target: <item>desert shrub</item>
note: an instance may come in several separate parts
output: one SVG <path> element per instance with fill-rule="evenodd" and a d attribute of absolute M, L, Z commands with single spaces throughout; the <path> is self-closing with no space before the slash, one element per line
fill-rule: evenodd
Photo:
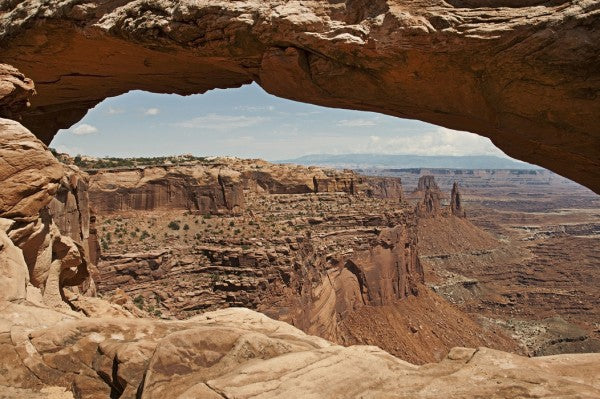
<path fill-rule="evenodd" d="M 172 220 L 174 221 L 170 221 L 167 227 L 171 229 L 172 230 L 178 230 L 180 229 L 180 225 L 178 221 Z"/>
<path fill-rule="evenodd" d="M 140 310 L 143 309 L 144 302 L 144 298 L 140 295 L 137 295 L 134 299 L 133 301 L 134 303 Z"/>
<path fill-rule="evenodd" d="M 183 230 L 187 231 L 188 229 L 189 231 L 189 226 L 190 225 L 186 224 L 183 226 Z"/>

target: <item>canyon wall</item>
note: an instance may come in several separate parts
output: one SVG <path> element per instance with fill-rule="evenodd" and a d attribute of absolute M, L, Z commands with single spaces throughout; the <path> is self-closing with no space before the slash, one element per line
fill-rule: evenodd
<path fill-rule="evenodd" d="M 129 210 L 184 209 L 202 213 L 239 212 L 244 206 L 243 190 L 239 174 L 231 170 L 223 170 L 219 168 L 183 167 L 153 167 L 125 170 L 105 171 L 99 170 L 91 173 L 90 197 L 93 208 L 98 212 L 111 212 Z"/>
<path fill-rule="evenodd" d="M 89 194 L 93 208 L 100 213 L 134 210 L 180 209 L 206 214 L 239 213 L 245 208 L 244 191 L 268 194 L 346 193 L 355 194 L 363 193 L 376 198 L 394 198 L 401 202 L 402 194 L 401 180 L 397 178 L 363 177 L 349 171 L 339 171 L 310 167 L 271 164 L 260 160 L 244 160 L 232 158 L 217 159 L 209 161 L 187 164 L 189 165 L 90 170 L 90 181 Z"/>

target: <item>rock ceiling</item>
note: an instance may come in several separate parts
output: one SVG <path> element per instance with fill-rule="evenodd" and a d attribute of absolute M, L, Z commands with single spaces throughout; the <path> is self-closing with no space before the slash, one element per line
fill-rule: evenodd
<path fill-rule="evenodd" d="M 90 108 L 104 99 L 137 89 L 160 93 L 195 94 L 212 89 L 234 87 L 255 82 L 276 96 L 325 106 L 372 111 L 401 117 L 418 119 L 454 129 L 470 131 L 488 137 L 511 157 L 544 166 L 600 192 L 600 2 L 595 0 L 560 1 L 473 0 L 333 1 L 132 1 L 120 0 L 86 1 L 78 0 L 52 1 L 28 0 L 4 2 L 0 7 L 0 61 L 16 67 L 35 82 L 37 92 L 28 111 L 21 116 L 23 124 L 48 144 L 57 130 L 78 122 Z"/>

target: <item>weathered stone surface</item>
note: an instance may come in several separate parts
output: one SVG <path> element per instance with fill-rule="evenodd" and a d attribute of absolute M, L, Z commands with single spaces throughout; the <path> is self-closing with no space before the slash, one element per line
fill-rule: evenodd
<path fill-rule="evenodd" d="M 34 85 L 31 79 L 27 78 L 15 68 L 9 65 L 4 64 L 0 64 L 0 118 L 5 118 L 18 119 L 20 114 L 29 106 L 29 99 L 31 95 L 35 93 Z"/>
<path fill-rule="evenodd" d="M 9 301 L 17 300 L 26 298 L 26 286 L 29 280 L 28 271 L 21 250 L 15 246 L 3 230 L 0 227 L 0 300 Z"/>
<path fill-rule="evenodd" d="M 244 190 L 262 194 L 346 193 L 353 194 L 364 193 L 375 198 L 385 198 L 402 199 L 402 189 L 400 180 L 394 178 L 362 177 L 351 171 L 339 171 L 314 167 L 273 164 L 260 160 L 247 160 L 229 157 L 211 159 L 204 162 L 191 162 L 186 165 L 97 170 L 90 171 L 90 197 L 96 212 L 103 213 L 136 210 L 183 209 L 204 214 L 240 213 L 245 207 Z"/>
<path fill-rule="evenodd" d="M 401 202 L 404 198 L 404 197 L 401 179 L 385 177 L 376 177 L 371 176 L 363 178 L 368 188 L 365 191 L 367 195 L 375 198 L 390 199 L 395 199 Z"/>
<path fill-rule="evenodd" d="M 3 390 L 6 398 L 22 398 L 25 392 L 42 398 L 52 392 L 68 397 L 59 387 L 70 388 L 77 398 L 119 397 L 123 398 L 262 397 L 266 398 L 299 397 L 330 398 L 372 396 L 385 398 L 494 397 L 510 398 L 531 397 L 595 397 L 600 395 L 600 354 L 550 356 L 531 359 L 488 349 L 453 348 L 440 363 L 416 366 L 394 357 L 374 346 L 338 346 L 317 337 L 307 335 L 286 323 L 275 321 L 259 313 L 240 308 L 233 308 L 206 313 L 183 322 L 108 317 L 84 318 L 58 313 L 49 309 L 11 305 L 0 310 L 3 329 L 10 332 L 12 339 L 3 349 L 17 352 L 17 358 L 0 357 L 0 367 L 7 367 L 6 361 L 11 361 L 9 372 L 0 378 L 12 377 L 10 388 Z M 23 370 L 33 370 L 38 385 L 29 384 Z M 22 318 L 11 317 L 18 311 Z"/>
<path fill-rule="evenodd" d="M 258 160 L 218 158 L 184 166 L 190 175 L 202 175 L 204 170 L 234 171 L 239 174 L 245 193 L 245 208 L 241 214 L 201 215 L 179 209 L 155 209 L 150 216 L 144 209 L 97 213 L 101 239 L 105 250 L 99 264 L 98 291 L 106 297 L 122 289 L 142 309 L 155 317 L 173 317 L 184 319 L 205 311 L 232 306 L 241 306 L 259 310 L 275 319 L 284 320 L 310 334 L 314 334 L 338 343 L 373 344 L 401 358 L 417 363 L 439 361 L 450 348 L 457 345 L 488 346 L 504 350 L 519 350 L 509 338 L 496 329 L 484 329 L 438 297 L 423 285 L 424 277 L 415 249 L 414 210 L 401 200 L 403 188 L 399 179 L 364 176 L 351 172 L 293 165 L 277 165 Z M 102 170 L 102 180 L 109 187 L 112 176 L 119 185 L 124 171 Z M 169 173 L 181 171 L 182 165 L 163 167 Z M 175 221 L 184 228 L 179 230 L 168 228 L 169 221 Z"/>
<path fill-rule="evenodd" d="M 255 81 L 273 95 L 328 106 L 374 111 L 401 117 L 414 118 L 487 136 L 508 155 L 552 169 L 593 189 L 600 190 L 599 135 L 600 116 L 598 55 L 600 51 L 599 3 L 591 0 L 549 1 L 420 1 L 380 0 L 370 3 L 362 1 L 228 1 L 204 2 L 163 0 L 150 3 L 137 1 L 99 3 L 70 0 L 58 2 L 28 1 L 2 3 L 0 22 L 0 43 L 4 62 L 14 65 L 36 81 L 38 94 L 32 101 L 32 108 L 23 115 L 24 123 L 48 144 L 57 129 L 71 125 L 102 99 L 136 89 L 167 93 L 192 94 L 215 88 L 235 87 Z"/>
<path fill-rule="evenodd" d="M 0 217 L 28 219 L 37 219 L 39 211 L 51 201 L 58 188 L 59 182 L 63 174 L 62 166 L 52 155 L 42 142 L 17 122 L 6 119 L 0 119 L 0 180 L 2 184 L 2 190 L 0 190 Z"/>
<path fill-rule="evenodd" d="M 25 286 L 28 282 L 42 290 L 44 303 L 65 308 L 63 287 L 80 285 L 87 281 L 86 289 L 93 284 L 89 282 L 88 257 L 89 206 L 87 202 L 85 177 L 76 170 L 61 165 L 41 142 L 17 122 L 0 118 L 0 178 L 2 182 L 0 193 L 0 214 L 7 222 L 3 223 L 3 233 L 9 241 L 4 244 L 5 266 L 6 273 L 3 280 L 7 279 L 9 287 L 3 291 L 9 301 L 26 298 Z M 15 264 L 17 257 L 25 261 L 25 278 Z M 52 220 L 54 215 L 58 223 Z"/>

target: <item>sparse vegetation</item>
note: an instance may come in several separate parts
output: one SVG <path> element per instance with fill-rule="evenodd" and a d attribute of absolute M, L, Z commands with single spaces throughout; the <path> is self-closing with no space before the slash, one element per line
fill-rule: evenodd
<path fill-rule="evenodd" d="M 144 304 L 144 300 L 143 296 L 139 295 L 137 295 L 133 300 L 134 304 L 141 310 L 143 309 Z"/>
<path fill-rule="evenodd" d="M 191 155 L 168 156 L 160 157 L 148 157 L 126 158 L 111 157 L 95 158 L 78 155 L 73 158 L 72 162 L 79 167 L 83 169 L 91 169 L 132 168 L 146 166 L 151 166 L 169 164 L 176 164 L 176 165 L 194 162 L 205 162 L 208 160 L 204 157 L 199 157 Z M 60 155 L 54 150 L 55 156 Z"/>
<path fill-rule="evenodd" d="M 178 221 L 172 220 L 174 221 L 170 221 L 167 227 L 171 229 L 172 230 L 180 230 L 180 225 Z"/>

